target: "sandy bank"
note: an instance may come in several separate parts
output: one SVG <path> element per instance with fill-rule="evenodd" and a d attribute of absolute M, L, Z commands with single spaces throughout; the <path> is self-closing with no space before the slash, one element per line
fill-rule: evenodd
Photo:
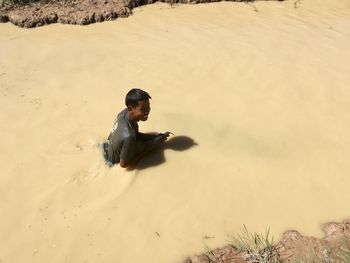
<path fill-rule="evenodd" d="M 346 220 L 341 223 L 336 223 L 334 222 L 325 224 L 322 228 L 325 236 L 321 238 L 310 237 L 304 236 L 297 231 L 291 230 L 284 233 L 280 241 L 274 244 L 272 248 L 267 251 L 261 250 L 255 254 L 250 251 L 239 252 L 233 245 L 228 245 L 224 247 L 207 251 L 206 253 L 186 259 L 183 263 L 212 263 L 216 262 L 227 263 L 260 262 L 282 263 L 285 262 L 331 262 L 348 263 L 350 259 L 350 220 Z"/>
<path fill-rule="evenodd" d="M 41 26 L 53 23 L 85 25 L 93 23 L 113 20 L 119 17 L 126 17 L 132 14 L 132 9 L 136 7 L 157 2 L 163 2 L 171 4 L 192 4 L 201 3 L 218 2 L 222 0 L 163 0 L 159 1 L 155 0 L 90 0 L 86 1 L 82 0 L 78 0 L 74 1 L 41 1 L 23 5 L 8 5 L 0 9 L 0 22 L 10 22 L 18 26 L 28 28 Z M 233 2 L 248 2 L 244 0 L 230 0 Z"/>

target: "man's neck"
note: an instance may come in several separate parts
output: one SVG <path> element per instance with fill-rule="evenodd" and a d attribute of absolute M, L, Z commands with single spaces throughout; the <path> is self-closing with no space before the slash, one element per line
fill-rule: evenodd
<path fill-rule="evenodd" d="M 138 120 L 136 120 L 132 113 L 133 112 L 128 111 L 127 113 L 127 117 L 132 123 L 137 124 Z"/>

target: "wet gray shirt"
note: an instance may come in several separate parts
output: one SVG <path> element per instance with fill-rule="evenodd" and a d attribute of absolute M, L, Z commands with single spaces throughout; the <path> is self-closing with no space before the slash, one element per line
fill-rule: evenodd
<path fill-rule="evenodd" d="M 136 153 L 136 149 L 137 145 L 136 137 L 138 132 L 138 127 L 137 123 L 134 123 L 129 120 L 127 113 L 128 113 L 127 108 L 118 114 L 114 124 L 111 132 L 108 138 L 108 152 L 107 157 L 110 162 L 114 164 L 119 162 L 121 159 L 127 162 L 131 161 L 134 157 Z"/>

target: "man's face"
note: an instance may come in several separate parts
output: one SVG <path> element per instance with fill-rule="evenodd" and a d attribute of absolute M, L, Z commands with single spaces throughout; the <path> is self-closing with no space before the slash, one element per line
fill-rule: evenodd
<path fill-rule="evenodd" d="M 146 100 L 142 101 L 138 101 L 138 105 L 135 107 L 131 107 L 132 112 L 134 117 L 136 121 L 146 121 L 150 112 L 150 105 L 149 100 Z"/>

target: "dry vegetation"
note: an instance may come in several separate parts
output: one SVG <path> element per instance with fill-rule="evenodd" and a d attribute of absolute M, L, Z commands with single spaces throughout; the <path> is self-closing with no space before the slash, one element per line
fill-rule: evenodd
<path fill-rule="evenodd" d="M 325 234 L 324 238 L 319 239 L 312 237 L 303 236 L 296 231 L 286 231 L 279 242 L 275 242 L 268 229 L 264 234 L 253 233 L 249 232 L 245 226 L 242 233 L 231 237 L 230 245 L 212 250 L 207 247 L 205 253 L 186 259 L 184 263 L 242 263 L 244 262 L 257 263 L 350 263 L 350 220 L 346 220 L 341 223 L 328 223 L 322 228 Z"/>

